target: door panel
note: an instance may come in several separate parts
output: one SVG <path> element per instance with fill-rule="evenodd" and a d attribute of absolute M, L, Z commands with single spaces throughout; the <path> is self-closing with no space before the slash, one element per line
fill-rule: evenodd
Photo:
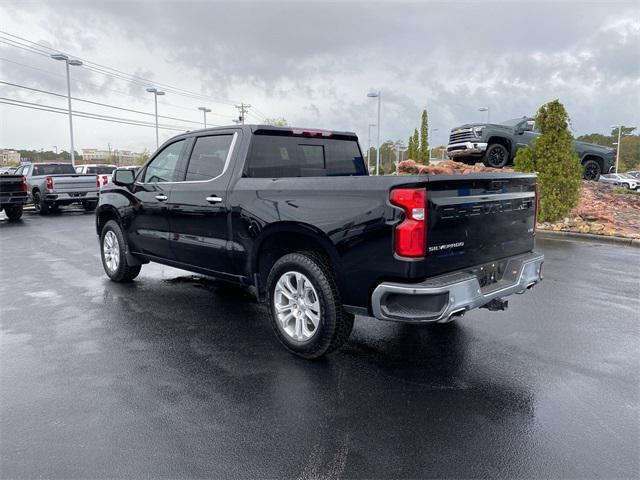
<path fill-rule="evenodd" d="M 239 140 L 240 131 L 216 131 L 214 135 L 196 137 L 186 166 L 185 181 L 174 184 L 168 210 L 171 233 L 170 240 L 171 247 L 177 261 L 223 276 L 231 271 L 228 241 L 228 204 L 226 198 L 227 190 L 231 175 L 234 152 Z"/>
<path fill-rule="evenodd" d="M 169 236 L 170 232 L 168 215 L 167 211 L 171 196 L 171 191 L 178 172 L 178 167 L 187 143 L 185 139 L 181 139 L 163 148 L 151 161 L 145 168 L 138 177 L 140 181 L 135 184 L 132 190 L 135 200 L 131 202 L 133 211 L 130 216 L 131 220 L 127 228 L 132 250 L 136 252 L 172 260 L 174 256 L 169 244 Z"/>

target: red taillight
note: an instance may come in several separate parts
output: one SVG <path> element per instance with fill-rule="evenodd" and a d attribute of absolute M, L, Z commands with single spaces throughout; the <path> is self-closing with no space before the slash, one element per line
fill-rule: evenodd
<path fill-rule="evenodd" d="M 405 213 L 405 219 L 395 227 L 395 237 L 394 248 L 395 252 L 398 256 L 415 258 L 425 256 L 426 252 L 427 230 L 426 199 L 426 188 L 399 188 L 390 191 L 390 202 L 394 205 L 401 207 Z"/>
<path fill-rule="evenodd" d="M 46 179 L 46 185 L 47 189 L 52 190 L 53 188 L 53 179 L 51 176 L 47 176 Z"/>
<path fill-rule="evenodd" d="M 535 188 L 534 209 L 534 220 L 533 231 L 535 234 L 537 227 L 538 218 L 539 204 L 540 202 L 539 197 L 539 192 L 537 183 L 536 182 Z"/>
<path fill-rule="evenodd" d="M 23 192 L 27 192 L 27 184 L 26 177 L 24 176 L 22 176 L 22 190 Z"/>
<path fill-rule="evenodd" d="M 100 177 L 98 176 L 96 176 L 96 186 L 99 190 L 100 186 Z"/>
<path fill-rule="evenodd" d="M 108 181 L 108 177 L 109 176 L 105 175 L 104 174 L 103 179 L 102 185 L 105 186 L 107 185 Z"/>

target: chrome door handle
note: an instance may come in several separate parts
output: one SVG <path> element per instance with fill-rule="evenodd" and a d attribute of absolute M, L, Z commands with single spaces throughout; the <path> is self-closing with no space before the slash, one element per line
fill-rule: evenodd
<path fill-rule="evenodd" d="M 207 198 L 206 196 L 206 201 L 210 203 L 218 203 L 222 202 L 222 198 L 217 196 L 208 196 Z"/>
<path fill-rule="evenodd" d="M 169 199 L 168 198 L 166 195 L 162 194 L 159 194 L 154 197 L 159 201 L 163 202 Z"/>

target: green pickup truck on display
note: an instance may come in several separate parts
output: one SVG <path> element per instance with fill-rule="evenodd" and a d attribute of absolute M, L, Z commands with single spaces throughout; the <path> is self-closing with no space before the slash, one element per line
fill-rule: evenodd
<path fill-rule="evenodd" d="M 488 167 L 502 168 L 512 163 L 519 148 L 530 145 L 533 140 L 541 134 L 536 128 L 534 119 L 530 117 L 522 117 L 497 124 L 484 123 L 463 125 L 452 129 L 447 147 L 447 154 L 450 159 L 472 164 L 480 160 Z M 611 172 L 615 165 L 615 150 L 581 141 L 573 141 L 574 148 L 581 160 L 584 170 L 584 178 L 588 180 L 598 180 L 601 174 Z"/>

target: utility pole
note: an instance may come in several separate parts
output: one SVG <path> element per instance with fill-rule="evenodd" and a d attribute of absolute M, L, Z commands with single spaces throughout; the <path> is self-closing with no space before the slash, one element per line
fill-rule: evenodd
<path fill-rule="evenodd" d="M 239 105 L 235 105 L 235 106 L 239 111 L 240 112 L 239 119 L 239 123 L 243 124 L 244 126 L 246 115 L 245 115 L 248 111 L 248 110 L 251 106 L 250 104 L 246 104 L 242 103 Z"/>
<path fill-rule="evenodd" d="M 69 66 L 80 66 L 84 63 L 79 60 L 70 60 L 68 56 L 63 54 L 53 54 L 49 56 L 55 60 L 65 61 L 66 67 L 67 90 L 68 104 L 68 108 L 70 132 L 70 156 L 72 165 L 75 169 L 75 160 L 74 141 L 73 130 L 72 109 L 70 85 L 70 75 Z"/>

